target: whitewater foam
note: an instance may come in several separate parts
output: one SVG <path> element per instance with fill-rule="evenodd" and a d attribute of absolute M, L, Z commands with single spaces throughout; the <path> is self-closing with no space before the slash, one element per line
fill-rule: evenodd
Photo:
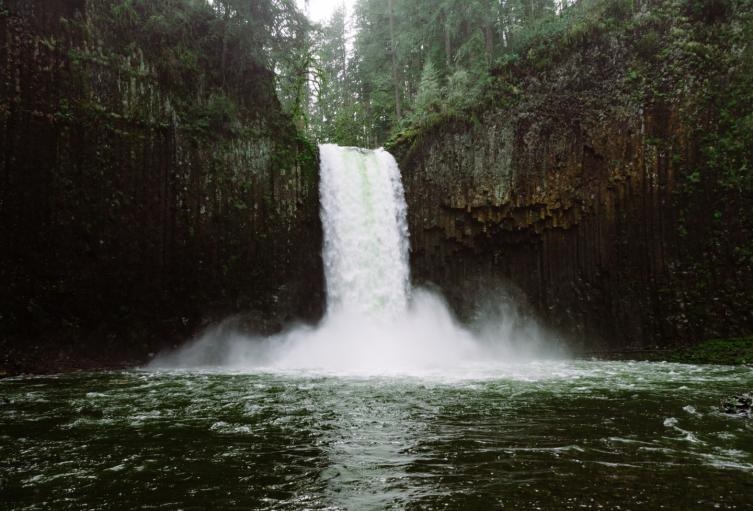
<path fill-rule="evenodd" d="M 540 357 L 547 352 L 543 331 L 530 320 L 522 321 L 516 307 L 506 307 L 506 298 L 500 297 L 489 309 L 497 312 L 480 318 L 475 329 L 468 329 L 457 321 L 440 295 L 410 286 L 409 245 L 406 204 L 399 168 L 393 157 L 383 149 L 372 151 L 325 144 L 320 146 L 321 164 L 320 195 L 324 241 L 322 255 L 324 263 L 327 295 L 327 312 L 318 326 L 292 326 L 280 334 L 269 337 L 246 336 L 238 332 L 232 321 L 212 327 L 197 340 L 176 352 L 158 356 L 150 367 L 175 368 L 223 368 L 229 370 L 308 371 L 342 374 L 424 374 L 464 368 L 462 374 L 478 374 L 499 363 Z"/>

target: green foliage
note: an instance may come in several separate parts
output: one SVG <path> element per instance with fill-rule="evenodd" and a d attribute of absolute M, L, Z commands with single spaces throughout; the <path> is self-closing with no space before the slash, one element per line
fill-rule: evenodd
<path fill-rule="evenodd" d="M 468 93 L 472 86 L 471 82 L 470 75 L 466 70 L 461 69 L 456 71 L 448 78 L 447 89 L 447 104 L 449 109 L 455 111 L 461 111 L 471 106 L 471 104 Z"/>
<path fill-rule="evenodd" d="M 440 112 L 441 108 L 441 96 L 442 90 L 440 86 L 438 72 L 429 58 L 425 64 L 422 72 L 421 79 L 414 103 L 412 117 L 413 121 L 419 124 L 424 124 L 429 119 Z"/>
<path fill-rule="evenodd" d="M 688 1 L 668 6 L 661 14 L 675 22 L 664 39 L 661 57 L 653 67 L 644 66 L 646 89 L 652 83 L 664 83 L 663 87 L 651 87 L 648 95 L 666 97 L 680 104 L 679 110 L 693 140 L 694 153 L 690 159 L 680 154 L 673 160 L 676 167 L 684 170 L 676 198 L 680 219 L 679 229 L 684 233 L 693 232 L 701 241 L 698 247 L 683 254 L 682 261 L 693 275 L 704 276 L 695 280 L 699 295 L 715 295 L 720 285 L 715 276 L 718 267 L 723 266 L 736 269 L 738 277 L 722 284 L 726 293 L 742 303 L 747 301 L 746 293 L 750 286 L 749 277 L 753 271 L 753 213 L 750 206 L 753 201 L 753 68 L 753 50 L 749 47 L 753 36 L 753 5 L 744 1 L 733 1 L 721 3 Z M 651 23 L 660 27 L 655 18 Z"/>
<path fill-rule="evenodd" d="M 209 94 L 207 101 L 195 104 L 188 115 L 191 120 L 190 126 L 204 131 L 208 134 L 238 134 L 240 127 L 238 107 L 234 100 L 225 94 L 220 88 Z"/>
<path fill-rule="evenodd" d="M 746 338 L 720 339 L 705 341 L 690 347 L 680 349 L 667 354 L 653 356 L 650 358 L 672 362 L 700 364 L 711 364 L 730 365 L 753 364 L 753 337 Z"/>
<path fill-rule="evenodd" d="M 684 4 L 684 14 L 693 20 L 708 23 L 714 23 L 726 20 L 731 14 L 733 10 L 733 0 L 687 0 Z"/>
<path fill-rule="evenodd" d="M 542 19 L 557 19 L 557 11 L 552 0 L 511 1 L 475 0 L 460 2 L 452 0 L 358 0 L 351 19 L 354 32 L 352 50 L 342 51 L 344 13 L 340 12 L 322 28 L 319 67 L 325 69 L 323 84 L 312 107 L 312 135 L 319 140 L 372 146 L 384 143 L 391 135 L 413 123 L 427 125 L 444 116 L 451 116 L 476 103 L 486 101 L 492 78 L 490 71 L 500 62 L 509 62 L 518 58 L 512 43 L 527 36 L 525 30 Z M 429 83 L 425 81 L 428 64 L 431 70 Z M 335 106 L 326 105 L 331 100 Z"/>
<path fill-rule="evenodd" d="M 320 27 L 315 35 L 318 42 L 315 48 L 314 75 L 317 79 L 312 85 L 312 99 L 310 107 L 310 122 L 309 131 L 315 140 L 336 142 L 345 145 L 363 145 L 358 137 L 360 123 L 364 122 L 364 112 L 352 93 L 351 71 L 348 67 L 347 47 L 346 13 L 342 5 L 324 26 Z"/>
<path fill-rule="evenodd" d="M 662 43 L 660 34 L 655 30 L 650 30 L 640 36 L 635 45 L 636 51 L 639 57 L 647 61 L 654 58 L 660 52 Z"/>
<path fill-rule="evenodd" d="M 99 39 L 102 47 L 108 50 L 99 56 L 109 61 L 114 56 L 140 54 L 160 83 L 165 85 L 177 98 L 175 107 L 190 113 L 199 128 L 225 127 L 229 123 L 217 118 L 218 110 L 251 113 L 275 110 L 276 105 L 271 73 L 277 72 L 276 92 L 286 110 L 295 118 L 303 118 L 305 109 L 301 107 L 308 95 L 305 86 L 309 63 L 308 23 L 293 0 L 262 0 L 250 2 L 243 0 L 97 0 L 87 4 L 88 20 L 84 28 L 92 39 Z M 202 91 L 200 98 L 190 96 L 195 87 Z M 227 104 L 228 98 L 237 104 L 233 106 Z"/>

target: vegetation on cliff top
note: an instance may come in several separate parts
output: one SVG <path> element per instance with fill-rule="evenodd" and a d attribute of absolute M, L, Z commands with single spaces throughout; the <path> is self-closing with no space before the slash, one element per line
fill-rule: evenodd
<path fill-rule="evenodd" d="M 751 120 L 746 120 L 751 60 L 751 3 L 746 0 L 585 0 L 573 1 L 537 0 L 532 2 L 479 0 L 459 3 L 453 0 L 359 0 L 350 21 L 340 8 L 324 26 L 315 28 L 311 39 L 314 82 L 307 115 L 309 133 L 318 140 L 351 145 L 374 146 L 405 137 L 447 119 L 466 119 L 485 109 L 525 99 L 531 80 L 548 79 L 565 59 L 601 41 L 612 41 L 615 45 L 627 47 L 629 56 L 622 70 L 625 86 L 643 100 L 683 101 L 686 94 L 717 101 L 717 110 L 738 112 L 722 122 L 733 120 L 737 130 L 746 129 Z M 720 161 L 726 157 L 710 155 Z"/>
<path fill-rule="evenodd" d="M 314 51 L 318 81 L 310 105 L 310 131 L 317 139 L 349 145 L 374 146 L 382 144 L 397 130 L 424 125 L 449 112 L 459 112 L 480 103 L 494 88 L 494 70 L 505 63 L 515 61 L 533 36 L 541 31 L 543 21 L 563 18 L 576 7 L 572 2 L 555 0 L 509 1 L 483 0 L 358 0 L 351 20 L 341 8 L 317 33 Z"/>

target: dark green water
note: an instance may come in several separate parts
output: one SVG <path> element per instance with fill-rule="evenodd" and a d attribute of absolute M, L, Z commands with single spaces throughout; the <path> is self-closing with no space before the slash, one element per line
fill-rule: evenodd
<path fill-rule="evenodd" d="M 753 371 L 746 368 L 622 362 L 556 362 L 459 371 L 455 374 L 358 378 L 302 374 L 258 374 L 114 372 L 0 380 L 0 506 L 11 509 L 497 509 L 753 509 L 753 423 L 717 412 L 722 397 L 753 388 Z"/>

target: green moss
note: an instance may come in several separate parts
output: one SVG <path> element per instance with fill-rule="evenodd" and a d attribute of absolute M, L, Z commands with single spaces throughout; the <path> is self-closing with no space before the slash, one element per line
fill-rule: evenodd
<path fill-rule="evenodd" d="M 703 364 L 715 364 L 730 365 L 753 364 L 753 336 L 740 338 L 708 340 L 694 345 L 663 354 L 652 354 L 646 358 L 653 360 L 664 360 L 669 362 Z"/>

